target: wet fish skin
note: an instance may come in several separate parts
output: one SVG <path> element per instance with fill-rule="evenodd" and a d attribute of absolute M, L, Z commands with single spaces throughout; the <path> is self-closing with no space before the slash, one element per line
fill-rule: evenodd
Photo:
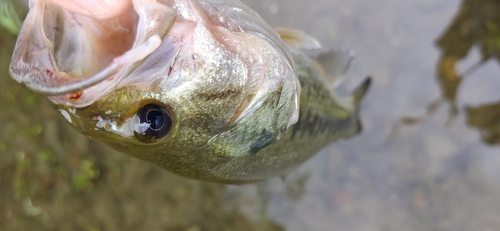
<path fill-rule="evenodd" d="M 132 59 L 131 66 L 112 66 L 110 73 L 119 73 L 107 79 L 100 77 L 98 82 L 78 88 L 79 82 L 64 76 L 73 85 L 61 84 L 52 67 L 58 65 L 57 59 L 45 60 L 46 54 L 38 52 L 47 40 L 37 45 L 28 32 L 29 25 L 22 28 L 23 41 L 35 43 L 27 49 L 19 42 L 10 68 L 16 80 L 36 83 L 41 87 L 47 86 L 46 94 L 59 93 L 48 97 L 74 128 L 83 134 L 131 156 L 153 163 L 167 170 L 193 179 L 226 183 L 245 183 L 257 181 L 285 173 L 295 168 L 331 142 L 358 134 L 361 128 L 357 113 L 359 102 L 367 91 L 370 81 L 366 80 L 350 99 L 341 99 L 334 94 L 320 65 L 300 51 L 300 47 L 314 47 L 310 39 L 301 39 L 305 34 L 291 33 L 284 40 L 254 12 L 236 0 L 214 1 L 176 0 L 153 4 L 166 4 L 160 8 L 149 5 L 143 8 L 140 25 L 160 25 L 148 23 L 168 17 L 168 26 L 147 28 L 142 35 L 140 28 L 136 30 L 138 34 L 131 50 L 141 45 L 152 51 L 142 59 Z M 167 135 L 157 140 L 144 140 L 138 117 L 141 108 L 150 104 L 160 106 L 168 112 L 172 120 L 172 127 Z M 158 47 L 147 44 L 158 39 L 157 33 L 164 34 Z M 58 42 L 62 35 L 52 35 L 50 42 Z M 45 72 L 50 74 L 50 83 L 43 83 Z M 60 50 L 53 57 L 65 57 L 64 51 Z M 68 62 L 65 67 L 79 66 L 77 62 Z M 36 56 L 30 60 L 32 50 L 37 50 Z M 30 65 L 20 65 L 16 62 L 26 61 Z M 76 27 L 68 26 L 72 30 L 82 33 Z M 79 90 L 67 95 L 68 89 Z M 331 63 L 343 69 L 343 64 Z M 45 20 L 56 24 L 62 21 Z M 67 46 L 76 45 L 65 40 Z M 32 0 L 42 5 L 43 0 Z M 139 17 L 133 12 L 127 12 L 134 17 Z M 39 30 L 37 36 L 41 37 L 43 33 Z M 176 17 L 171 17 L 173 12 L 177 12 Z M 34 17 L 29 22 L 38 22 Z M 39 16 L 49 13 L 38 12 Z M 37 85 L 30 85 L 37 91 Z M 37 72 L 33 74 L 33 66 Z"/>
<path fill-rule="evenodd" d="M 106 115 L 107 110 L 114 112 L 107 115 L 106 119 L 119 121 L 128 115 L 136 113 L 139 108 L 130 105 L 137 105 L 144 104 L 143 100 L 153 102 L 172 102 L 168 97 L 150 92 L 142 92 L 132 88 L 124 88 L 113 92 L 89 107 L 77 109 L 75 115 L 82 119 L 73 121 L 72 125 L 80 132 L 98 141 L 106 144 L 122 152 L 143 160 L 151 162 L 167 170 L 189 178 L 200 180 L 234 184 L 248 183 L 257 181 L 288 172 L 292 170 L 329 144 L 337 140 L 349 138 L 361 132 L 361 125 L 357 113 L 358 109 L 350 110 L 342 106 L 322 80 L 318 78 L 319 74 L 310 64 L 311 60 L 299 52 L 292 54 L 302 89 L 300 101 L 300 114 L 298 122 L 290 127 L 284 136 L 278 140 L 272 140 L 268 143 L 254 138 L 255 146 L 249 147 L 250 153 L 239 157 L 226 157 L 225 148 L 210 147 L 205 145 L 205 140 L 209 139 L 211 135 L 201 133 L 195 129 L 183 133 L 200 134 L 198 139 L 176 135 L 183 123 L 174 120 L 175 126 L 172 130 L 170 135 L 163 139 L 161 145 L 153 144 L 146 144 L 134 138 L 126 137 L 117 134 L 95 129 L 95 115 Z M 200 121 L 198 115 L 186 113 L 181 120 L 185 123 L 190 124 L 189 129 L 209 127 L 213 125 L 213 120 Z M 370 84 L 369 78 L 358 90 L 363 96 Z M 232 139 L 244 139 L 255 134 L 237 134 Z M 181 112 L 177 110 L 177 119 Z M 249 128 L 254 125 L 248 123 Z"/>

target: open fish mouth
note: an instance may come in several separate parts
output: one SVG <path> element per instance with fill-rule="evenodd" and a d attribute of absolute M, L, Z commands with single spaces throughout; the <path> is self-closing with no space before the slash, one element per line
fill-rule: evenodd
<path fill-rule="evenodd" d="M 61 96 L 75 94 L 85 89 L 107 80 L 108 88 L 138 67 L 144 59 L 158 48 L 175 21 L 176 13 L 173 9 L 166 5 L 152 1 L 133 1 L 134 7 L 115 18 L 102 20 L 89 17 L 72 12 L 60 6 L 44 0 L 30 0 L 30 9 L 19 35 L 10 66 L 10 73 L 13 78 L 33 91 L 51 96 L 53 101 L 63 102 L 69 98 Z"/>

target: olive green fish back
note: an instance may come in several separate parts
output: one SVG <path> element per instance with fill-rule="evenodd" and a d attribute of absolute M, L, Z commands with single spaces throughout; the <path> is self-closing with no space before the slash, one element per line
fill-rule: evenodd
<path fill-rule="evenodd" d="M 336 140 L 350 137 L 359 133 L 361 128 L 357 113 L 357 108 L 353 111 L 342 106 L 322 80 L 318 77 L 319 73 L 311 67 L 310 61 L 300 53 L 293 53 L 296 66 L 296 73 L 298 74 L 302 89 L 300 101 L 300 116 L 298 122 L 289 128 L 286 134 L 280 140 L 273 140 L 264 134 L 254 141 L 251 153 L 243 156 L 235 157 L 214 157 L 202 160 L 195 167 L 187 165 L 182 166 L 179 170 L 184 172 L 195 173 L 194 178 L 227 183 L 244 183 L 256 181 L 268 178 L 282 172 L 287 172 L 293 169 L 329 144 Z M 235 135 L 234 139 L 243 139 L 253 137 L 248 134 L 240 133 Z M 362 95 L 367 89 L 370 81 L 366 81 L 358 92 Z M 199 171 L 201 166 L 205 167 L 205 171 Z M 252 126 L 251 123 L 245 126 Z"/>

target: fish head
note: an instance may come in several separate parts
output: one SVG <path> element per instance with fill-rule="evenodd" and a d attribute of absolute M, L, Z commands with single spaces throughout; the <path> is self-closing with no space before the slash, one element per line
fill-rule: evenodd
<path fill-rule="evenodd" d="M 92 18 L 74 13 L 44 0 L 31 0 L 30 11 L 22 28 L 14 53 L 10 69 L 13 78 L 34 91 L 45 94 L 75 129 L 95 140 L 102 142 L 120 151 L 138 158 L 150 161 L 182 175 L 193 176 L 193 171 L 209 171 L 224 159 L 250 155 L 278 139 L 298 120 L 300 89 L 300 84 L 294 70 L 294 63 L 279 35 L 253 11 L 237 0 L 181 0 L 159 1 L 135 0 L 131 9 L 116 18 L 104 20 Z"/>

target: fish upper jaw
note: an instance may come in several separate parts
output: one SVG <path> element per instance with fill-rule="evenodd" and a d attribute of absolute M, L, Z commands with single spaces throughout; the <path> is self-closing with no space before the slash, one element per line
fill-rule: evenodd
<path fill-rule="evenodd" d="M 175 21 L 176 13 L 169 6 L 154 2 L 142 1 L 134 1 L 134 7 L 139 11 L 132 9 L 113 19 L 103 20 L 96 19 L 74 13 L 45 0 L 30 0 L 30 10 L 26 18 L 18 38 L 10 66 L 10 73 L 15 80 L 25 85 L 33 91 L 49 95 L 52 102 L 80 107 L 90 104 L 98 98 L 85 92 L 88 88 L 102 82 L 107 87 L 101 87 L 109 92 L 122 76 L 126 76 L 131 71 L 141 64 L 142 60 L 157 49 L 161 43 L 161 38 L 165 36 Z M 75 100 L 75 94 L 80 96 Z"/>

